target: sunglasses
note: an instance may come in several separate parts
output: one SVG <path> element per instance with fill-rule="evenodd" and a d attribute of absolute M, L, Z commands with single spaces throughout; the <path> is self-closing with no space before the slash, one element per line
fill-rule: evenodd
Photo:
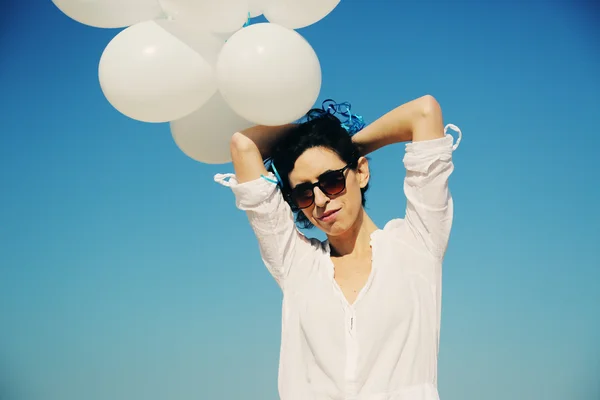
<path fill-rule="evenodd" d="M 332 171 L 328 171 L 319 176 L 317 182 L 313 183 L 302 183 L 291 189 L 289 196 L 295 205 L 300 209 L 304 209 L 310 207 L 314 202 L 314 188 L 317 187 L 326 195 L 331 196 L 339 194 L 346 189 L 346 178 L 344 174 L 347 169 L 353 164 L 351 163 L 340 169 Z"/>

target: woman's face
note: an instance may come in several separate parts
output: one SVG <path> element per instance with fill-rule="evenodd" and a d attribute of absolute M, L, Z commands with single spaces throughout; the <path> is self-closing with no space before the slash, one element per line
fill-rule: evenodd
<path fill-rule="evenodd" d="M 358 217 L 362 212 L 362 200 L 361 189 L 367 185 L 369 178 L 368 161 L 362 156 L 355 171 L 347 168 L 344 172 L 345 182 L 345 190 L 335 195 L 329 195 L 323 192 L 318 186 L 314 188 L 314 201 L 310 206 L 301 210 L 313 225 L 317 227 L 330 236 L 336 236 L 344 233 L 353 226 Z M 336 153 L 329 149 L 321 147 L 315 147 L 307 150 L 295 161 L 294 168 L 289 175 L 290 184 L 292 189 L 302 183 L 316 183 L 322 174 L 344 168 L 346 164 Z"/>

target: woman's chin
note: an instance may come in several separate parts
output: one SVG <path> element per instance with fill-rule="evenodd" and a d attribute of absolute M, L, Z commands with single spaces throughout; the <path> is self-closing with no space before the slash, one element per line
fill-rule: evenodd
<path fill-rule="evenodd" d="M 332 237 L 339 236 L 343 234 L 347 231 L 349 227 L 342 221 L 335 221 L 328 224 L 323 223 L 319 223 L 318 226 L 325 234 Z"/>

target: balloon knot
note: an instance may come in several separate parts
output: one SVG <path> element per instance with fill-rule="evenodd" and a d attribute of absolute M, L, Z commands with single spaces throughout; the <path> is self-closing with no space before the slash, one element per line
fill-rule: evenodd
<path fill-rule="evenodd" d="M 247 17 L 247 19 L 243 26 L 244 27 L 246 27 L 250 25 L 251 20 L 251 16 L 250 12 L 248 12 Z"/>

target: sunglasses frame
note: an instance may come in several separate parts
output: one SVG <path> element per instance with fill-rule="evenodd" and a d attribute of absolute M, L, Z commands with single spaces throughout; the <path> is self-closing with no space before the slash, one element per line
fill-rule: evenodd
<path fill-rule="evenodd" d="M 310 182 L 302 183 L 293 188 L 291 188 L 288 195 L 291 202 L 299 209 L 305 209 L 313 205 L 315 200 L 314 188 L 317 187 L 327 196 L 334 196 L 339 194 L 343 192 L 346 188 L 346 178 L 345 171 L 350 168 L 356 163 L 352 162 L 341 168 L 337 170 L 333 170 L 325 172 L 319 176 L 317 182 L 311 183 Z M 343 188 L 339 192 L 335 193 L 329 193 L 323 189 L 320 185 L 322 184 L 321 179 L 324 175 L 332 174 L 339 173 L 343 178 Z M 306 190 L 310 189 L 312 194 L 311 199 L 312 200 L 307 206 L 301 207 L 297 203 L 294 198 L 294 192 L 298 186 L 306 186 Z"/>

